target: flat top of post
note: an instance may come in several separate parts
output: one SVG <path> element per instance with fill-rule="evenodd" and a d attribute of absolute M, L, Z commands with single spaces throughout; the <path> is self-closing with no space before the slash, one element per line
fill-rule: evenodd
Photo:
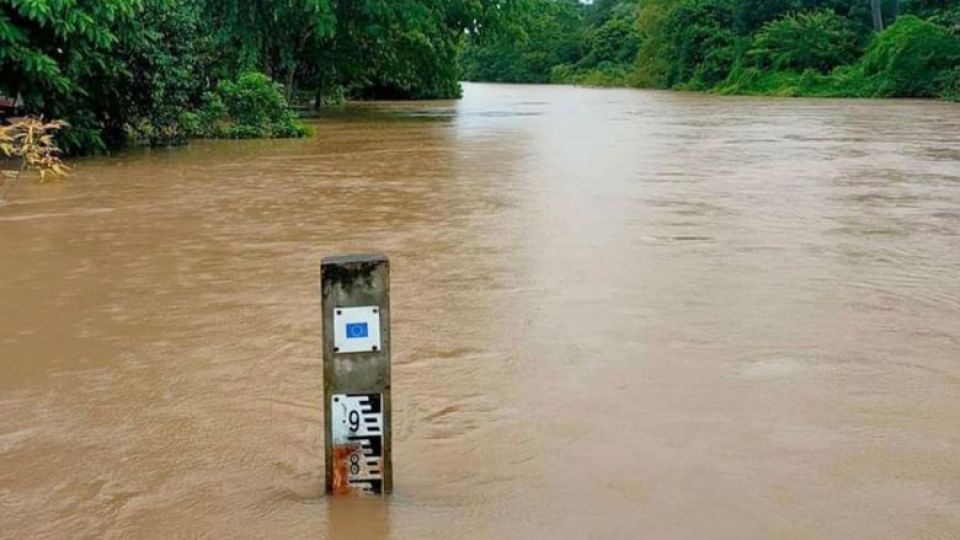
<path fill-rule="evenodd" d="M 324 257 L 320 263 L 324 266 L 333 265 L 337 266 L 341 265 L 361 263 L 377 263 L 388 262 L 388 258 L 385 254 L 377 253 L 367 253 L 363 254 L 349 254 Z"/>

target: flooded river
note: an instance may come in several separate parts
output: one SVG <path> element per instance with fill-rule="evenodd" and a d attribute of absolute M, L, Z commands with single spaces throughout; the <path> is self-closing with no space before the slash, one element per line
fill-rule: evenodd
<path fill-rule="evenodd" d="M 736 98 L 645 91 L 470 84 L 462 101 L 367 104 L 324 115 L 312 140 L 208 141 L 177 149 L 134 152 L 76 161 L 73 179 L 64 185 L 26 185 L 0 213 L 0 533 L 2 538 L 770 538 L 955 538 L 960 536 L 960 106 L 934 102 Z M 392 259 L 394 457 L 395 493 L 384 501 L 324 497 L 319 282 L 321 256 L 367 250 L 384 250 Z"/>

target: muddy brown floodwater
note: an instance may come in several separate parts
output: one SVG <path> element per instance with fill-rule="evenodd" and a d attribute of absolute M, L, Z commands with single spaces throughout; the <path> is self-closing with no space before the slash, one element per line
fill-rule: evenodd
<path fill-rule="evenodd" d="M 960 538 L 960 105 L 922 101 L 850 101 L 742 98 L 621 90 L 470 84 L 462 101 L 368 104 L 325 115 L 311 140 L 199 142 L 185 148 L 80 160 L 69 184 L 24 186 L 0 218 L 0 538 L 730 538 Z M 380 249 L 392 257 L 396 493 L 384 500 L 333 499 L 323 496 L 322 373 L 318 282 L 322 255 Z"/>

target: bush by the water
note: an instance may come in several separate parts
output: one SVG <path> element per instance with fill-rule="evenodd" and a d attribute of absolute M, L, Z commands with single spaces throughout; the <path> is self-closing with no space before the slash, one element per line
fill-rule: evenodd
<path fill-rule="evenodd" d="M 589 68 L 578 68 L 572 65 L 562 65 L 556 66 L 551 70 L 549 80 L 556 83 L 569 83 L 586 85 L 611 87 L 627 85 L 631 72 L 628 67 L 610 62 L 603 62 Z"/>
<path fill-rule="evenodd" d="M 933 97 L 938 95 L 940 78 L 943 71 L 960 66 L 960 38 L 951 34 L 946 28 L 913 16 L 905 16 L 876 37 L 862 60 L 864 75 L 872 80 L 876 86 L 875 95 L 897 97 Z"/>
<path fill-rule="evenodd" d="M 755 35 L 752 48 L 749 53 L 763 68 L 781 71 L 786 70 L 802 71 L 812 69 L 826 74 L 836 67 L 853 62 L 860 52 L 857 42 L 857 38 L 848 20 L 829 10 L 820 10 L 809 13 L 796 13 L 768 23 Z"/>
<path fill-rule="evenodd" d="M 940 90 L 940 97 L 946 100 L 951 101 L 960 102 L 960 65 L 950 70 L 943 71 L 940 76 L 939 84 Z"/>
<path fill-rule="evenodd" d="M 279 138 L 304 136 L 309 132 L 290 108 L 282 92 L 281 86 L 262 73 L 250 72 L 242 74 L 236 81 L 221 81 L 214 92 L 207 92 L 203 98 L 203 106 L 199 113 L 183 113 L 181 120 L 187 130 L 197 137 L 216 138 Z"/>

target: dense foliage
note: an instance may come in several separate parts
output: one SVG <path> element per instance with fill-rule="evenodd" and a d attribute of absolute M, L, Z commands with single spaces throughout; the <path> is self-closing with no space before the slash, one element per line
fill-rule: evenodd
<path fill-rule="evenodd" d="M 862 62 L 865 77 L 876 79 L 876 94 L 883 95 L 922 97 L 935 95 L 938 91 L 937 83 L 943 71 L 960 66 L 960 38 L 951 34 L 943 27 L 908 15 L 882 33 L 874 40 Z"/>
<path fill-rule="evenodd" d="M 860 53 L 856 35 L 849 21 L 830 10 L 821 10 L 807 13 L 792 13 L 764 25 L 756 34 L 753 40 L 753 46 L 749 53 L 762 67 L 778 71 L 791 70 L 801 71 L 812 69 L 822 73 L 828 73 L 838 66 L 852 63 Z"/>
<path fill-rule="evenodd" d="M 301 135 L 304 131 L 286 104 L 294 96 L 307 96 L 316 103 L 344 97 L 375 98 L 415 98 L 453 97 L 460 95 L 458 58 L 466 32 L 491 36 L 517 17 L 522 0 L 0 0 L 0 96 L 22 96 L 29 113 L 66 119 L 70 125 L 59 141 L 71 152 L 98 151 L 133 141 L 148 144 L 176 144 L 194 136 L 236 137 Z"/>
<path fill-rule="evenodd" d="M 105 0 L 79 3 L 67 0 L 1 0 L 0 5 L 0 93 L 13 96 L 19 93 L 32 109 L 57 118 L 68 118 L 73 125 L 65 144 L 69 147 L 103 148 L 101 134 L 120 128 L 117 119 L 122 116 L 122 91 L 118 82 L 128 77 L 128 71 L 122 63 L 114 60 L 119 44 L 118 34 L 123 26 L 136 12 L 135 4 L 128 0 Z"/>
<path fill-rule="evenodd" d="M 476 41 L 483 45 L 467 47 L 461 59 L 464 71 L 476 80 L 537 83 L 550 82 L 550 69 L 556 66 L 574 63 L 584 55 L 583 45 L 585 41 L 580 34 L 584 31 L 583 11 L 578 0 L 558 0 L 553 2 L 538 4 L 539 11 L 521 12 L 516 21 L 519 31 L 515 33 L 505 33 L 492 40 Z M 471 36 L 471 40 L 481 39 Z"/>
<path fill-rule="evenodd" d="M 462 58 L 466 80 L 542 81 L 705 90 L 727 93 L 866 97 L 937 97 L 960 100 L 960 0 L 598 0 L 592 3 L 579 3 L 566 0 L 536 0 L 520 25 L 532 36 L 539 38 L 548 29 L 550 46 L 545 39 L 515 40 L 507 36 L 490 40 L 471 35 Z"/>
<path fill-rule="evenodd" d="M 206 93 L 199 113 L 186 112 L 181 114 L 180 121 L 188 135 L 200 137 L 227 138 L 271 138 L 298 137 L 306 134 L 306 130 L 289 107 L 283 94 L 281 86 L 262 73 L 250 72 L 241 75 L 236 81 L 222 80 L 214 91 Z"/>

